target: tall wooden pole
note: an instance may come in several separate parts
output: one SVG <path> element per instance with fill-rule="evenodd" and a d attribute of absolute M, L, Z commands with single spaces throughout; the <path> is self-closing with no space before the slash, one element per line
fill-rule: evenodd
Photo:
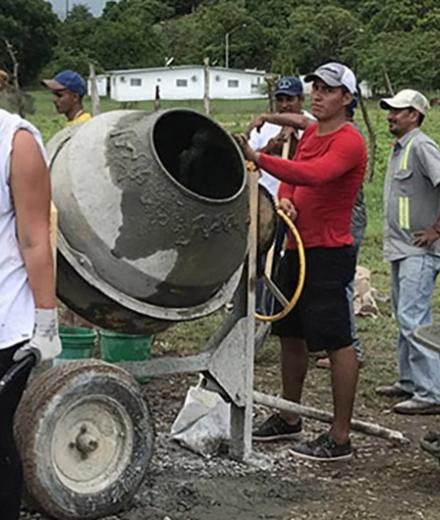
<path fill-rule="evenodd" d="M 99 115 L 101 111 L 100 106 L 100 100 L 98 91 L 96 75 L 94 65 L 91 63 L 89 63 L 89 77 L 91 88 L 92 111 L 92 115 L 95 116 Z"/>
<path fill-rule="evenodd" d="M 204 60 L 204 107 L 205 113 L 208 117 L 210 114 L 210 109 L 209 88 L 210 78 L 209 63 L 209 59 L 207 56 Z"/>

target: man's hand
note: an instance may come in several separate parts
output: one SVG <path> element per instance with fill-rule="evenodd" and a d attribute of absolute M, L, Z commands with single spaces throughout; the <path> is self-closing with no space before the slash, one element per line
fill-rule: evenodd
<path fill-rule="evenodd" d="M 37 363 L 51 359 L 56 357 L 62 351 L 61 342 L 58 333 L 58 327 L 57 308 L 53 309 L 36 309 L 35 314 L 35 325 L 32 339 L 26 344 L 18 349 L 13 356 L 14 361 L 19 361 L 30 354 L 34 354 L 37 359 Z"/>
<path fill-rule="evenodd" d="M 244 156 L 246 160 L 252 161 L 256 164 L 258 164 L 259 156 L 259 152 L 254 151 L 250 146 L 247 138 L 245 134 L 236 134 L 233 136 L 237 143 L 240 147 Z"/>
<path fill-rule="evenodd" d="M 271 138 L 263 148 L 259 149 L 260 152 L 263 153 L 280 156 L 282 151 L 282 148 L 285 142 L 283 137 L 280 133 L 275 136 L 276 137 Z"/>
<path fill-rule="evenodd" d="M 289 220 L 295 221 L 298 215 L 298 213 L 294 205 L 291 200 L 286 198 L 281 198 L 278 205 L 281 210 L 291 219 Z"/>
<path fill-rule="evenodd" d="M 258 133 L 260 132 L 261 128 L 264 124 L 266 121 L 266 114 L 263 113 L 255 118 L 249 125 L 246 132 L 246 136 L 249 137 L 252 130 L 256 129 Z"/>
<path fill-rule="evenodd" d="M 433 228 L 427 228 L 427 229 L 414 232 L 413 235 L 414 240 L 413 242 L 416 247 L 430 247 L 438 238 L 439 240 L 440 234 Z"/>

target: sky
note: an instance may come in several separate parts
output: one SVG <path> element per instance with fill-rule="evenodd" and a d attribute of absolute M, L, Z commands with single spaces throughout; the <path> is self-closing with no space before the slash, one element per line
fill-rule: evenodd
<path fill-rule="evenodd" d="M 107 0 L 46 0 L 52 4 L 54 12 L 61 18 L 65 17 L 66 10 L 66 6 L 68 3 L 69 9 L 73 7 L 73 5 L 78 4 L 82 4 L 87 5 L 95 16 L 99 16 L 102 12 L 102 10 Z"/>

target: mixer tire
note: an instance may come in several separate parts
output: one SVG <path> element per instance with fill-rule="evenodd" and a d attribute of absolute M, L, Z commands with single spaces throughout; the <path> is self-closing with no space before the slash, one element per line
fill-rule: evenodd
<path fill-rule="evenodd" d="M 129 374 L 120 368 L 98 361 L 83 361 L 70 363 L 49 369 L 31 382 L 17 411 L 15 427 L 17 442 L 23 463 L 26 493 L 32 505 L 49 516 L 62 520 L 84 519 L 89 520 L 117 513 L 130 502 L 142 482 L 152 457 L 154 445 L 154 430 L 148 406 L 141 394 L 139 386 Z"/>

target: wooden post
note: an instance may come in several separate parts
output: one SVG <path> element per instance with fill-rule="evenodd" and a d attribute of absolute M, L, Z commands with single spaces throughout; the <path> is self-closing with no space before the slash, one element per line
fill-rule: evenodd
<path fill-rule="evenodd" d="M 156 85 L 155 89 L 155 93 L 154 110 L 156 111 L 160 109 L 160 86 L 158 85 Z"/>
<path fill-rule="evenodd" d="M 387 68 L 385 64 L 382 64 L 382 69 L 386 86 L 388 91 L 391 96 L 395 96 L 394 91 L 388 72 Z"/>
<path fill-rule="evenodd" d="M 207 56 L 204 60 L 204 107 L 205 113 L 208 117 L 210 114 L 210 109 L 209 88 L 210 75 L 209 66 L 209 59 Z"/>
<path fill-rule="evenodd" d="M 94 65 L 91 63 L 89 63 L 89 77 L 91 85 L 91 89 L 92 111 L 92 115 L 95 116 L 99 115 L 101 112 L 99 95 L 97 85 L 96 75 Z"/>
<path fill-rule="evenodd" d="M 15 99 L 17 111 L 20 116 L 24 118 L 25 114 L 24 97 L 21 91 L 18 76 L 19 67 L 19 63 L 16 57 L 16 51 L 12 45 L 9 41 L 5 39 L 4 41 L 6 46 L 7 51 L 9 55 L 13 65 L 13 69 L 11 81 L 13 91 L 13 95 Z"/>
<path fill-rule="evenodd" d="M 361 110 L 362 116 L 368 131 L 369 139 L 369 149 L 368 172 L 368 178 L 371 182 L 374 177 L 375 169 L 376 155 L 377 143 L 376 134 L 368 114 L 367 106 L 359 88 L 359 103 Z"/>
<path fill-rule="evenodd" d="M 265 76 L 265 80 L 267 85 L 267 92 L 269 104 L 269 111 L 271 112 L 275 112 L 275 78 L 272 76 Z"/>

